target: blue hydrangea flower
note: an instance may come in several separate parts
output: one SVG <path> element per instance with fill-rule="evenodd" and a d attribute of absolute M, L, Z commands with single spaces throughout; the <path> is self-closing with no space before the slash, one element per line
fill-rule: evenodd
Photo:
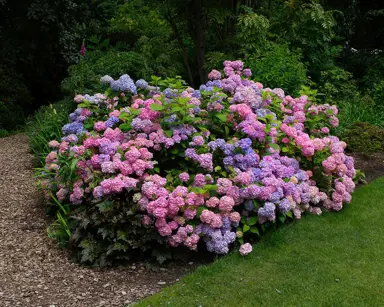
<path fill-rule="evenodd" d="M 70 134 L 74 134 L 78 135 L 84 132 L 85 130 L 83 124 L 79 122 L 75 122 L 71 123 L 64 125 L 62 129 L 63 133 L 63 134 L 67 135 Z"/>
<path fill-rule="evenodd" d="M 163 92 L 164 95 L 168 98 L 173 98 L 177 97 L 177 91 L 175 90 L 169 89 L 171 88 L 166 88 Z"/>
<path fill-rule="evenodd" d="M 119 122 L 119 118 L 114 116 L 111 116 L 105 123 L 107 127 L 111 128 L 116 124 Z"/>
<path fill-rule="evenodd" d="M 213 87 L 211 86 L 201 85 L 199 89 L 201 91 L 207 91 L 211 92 L 213 91 Z"/>
<path fill-rule="evenodd" d="M 196 98 L 200 98 L 201 96 L 201 94 L 199 90 L 194 90 L 192 94 L 192 97 Z"/>

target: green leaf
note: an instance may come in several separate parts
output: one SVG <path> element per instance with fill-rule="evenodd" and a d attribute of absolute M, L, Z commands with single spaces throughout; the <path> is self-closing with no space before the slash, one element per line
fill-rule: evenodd
<path fill-rule="evenodd" d="M 256 224 L 258 220 L 257 216 L 252 216 L 254 217 L 249 218 L 247 222 L 248 225 L 251 226 L 255 225 Z"/>
<path fill-rule="evenodd" d="M 180 106 L 175 106 L 171 107 L 171 109 L 172 112 L 177 112 L 182 110 L 184 109 Z"/>
<path fill-rule="evenodd" d="M 201 215 L 203 210 L 205 210 L 205 207 L 201 207 L 203 206 L 197 208 L 197 210 L 196 217 L 199 218 L 200 218 Z"/>
<path fill-rule="evenodd" d="M 94 124 L 92 123 L 88 123 L 84 125 L 84 128 L 88 129 L 92 128 Z"/>
<path fill-rule="evenodd" d="M 164 110 L 164 107 L 155 103 L 152 103 L 150 106 L 151 109 L 155 111 L 159 111 Z"/>
<path fill-rule="evenodd" d="M 78 160 L 79 159 L 74 159 L 71 164 L 70 170 L 71 168 L 71 173 L 75 170 Z"/>
<path fill-rule="evenodd" d="M 170 138 L 171 136 L 172 138 L 173 132 L 172 130 L 164 130 L 164 132 L 166 135 L 166 136 Z"/>
<path fill-rule="evenodd" d="M 223 122 L 227 122 L 227 115 L 225 114 L 220 113 L 216 114 L 216 117 L 222 121 Z"/>
<path fill-rule="evenodd" d="M 216 191 L 217 189 L 217 185 L 205 185 L 204 188 L 205 190 L 210 191 Z"/>
<path fill-rule="evenodd" d="M 244 233 L 250 230 L 250 226 L 245 224 L 243 227 L 243 231 Z"/>
<path fill-rule="evenodd" d="M 130 130 L 131 130 L 131 125 L 127 123 L 123 123 L 125 124 L 121 124 L 119 127 L 122 132 L 126 132 Z"/>
<path fill-rule="evenodd" d="M 288 148 L 284 146 L 283 148 L 282 146 L 282 152 L 285 153 L 289 151 L 289 148 Z"/>
<path fill-rule="evenodd" d="M 182 104 L 186 104 L 190 99 L 189 97 L 179 97 L 178 100 L 178 102 Z"/>
<path fill-rule="evenodd" d="M 207 191 L 203 189 L 198 187 L 194 187 L 191 189 L 191 193 L 192 192 L 199 194 L 203 194 Z"/>
<path fill-rule="evenodd" d="M 222 168 L 220 166 L 216 166 L 214 169 L 216 172 L 220 171 Z"/>
<path fill-rule="evenodd" d="M 130 113 L 133 115 L 139 115 L 141 112 L 141 110 L 139 109 L 131 109 Z"/>
<path fill-rule="evenodd" d="M 276 144 L 273 143 L 268 145 L 275 150 L 280 150 L 280 146 Z"/>
<path fill-rule="evenodd" d="M 121 112 L 119 115 L 119 118 L 122 119 L 128 119 L 131 115 L 129 113 L 125 112 Z"/>
<path fill-rule="evenodd" d="M 90 103 L 89 102 L 85 100 L 83 103 L 78 104 L 78 108 L 85 108 L 90 106 Z"/>
<path fill-rule="evenodd" d="M 251 227 L 250 232 L 255 234 L 260 235 L 259 231 L 257 227 Z"/>

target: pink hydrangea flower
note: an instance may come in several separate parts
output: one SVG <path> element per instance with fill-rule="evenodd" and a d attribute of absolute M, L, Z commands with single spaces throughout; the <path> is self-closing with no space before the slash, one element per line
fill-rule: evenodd
<path fill-rule="evenodd" d="M 179 175 L 179 179 L 183 182 L 187 182 L 188 181 L 190 177 L 188 173 L 184 172 Z"/>
<path fill-rule="evenodd" d="M 246 243 L 241 245 L 239 251 L 242 256 L 245 256 L 252 252 L 252 245 L 250 243 Z"/>
<path fill-rule="evenodd" d="M 57 148 L 61 145 L 60 144 L 58 141 L 54 140 L 51 140 L 53 141 L 50 141 L 48 145 L 49 145 L 49 147 L 53 148 Z"/>

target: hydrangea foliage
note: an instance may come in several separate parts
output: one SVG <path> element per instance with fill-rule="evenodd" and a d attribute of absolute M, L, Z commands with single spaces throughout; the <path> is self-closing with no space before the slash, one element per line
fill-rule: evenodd
<path fill-rule="evenodd" d="M 125 197 L 137 207 L 143 225 L 160 234 L 170 247 L 185 246 L 193 250 L 202 242 L 211 253 L 225 254 L 236 244 L 240 245 L 240 254 L 245 255 L 252 251 L 251 241 L 255 240 L 265 225 L 290 218 L 299 220 L 303 213 L 321 214 L 325 210 L 339 210 L 350 201 L 355 186 L 353 180 L 355 172 L 353 159 L 343 152 L 347 145 L 329 132 L 338 125 L 337 107 L 328 105 L 315 105 L 305 96 L 295 98 L 285 95 L 284 90 L 264 88 L 262 84 L 251 80 L 252 72 L 244 68 L 242 61 L 225 61 L 223 73 L 215 69 L 209 73 L 209 81 L 197 90 L 186 86 L 178 79 L 170 85 L 156 78 L 149 82 L 141 79 L 135 82 L 126 74 L 115 80 L 107 75 L 100 80 L 107 88 L 104 94 L 75 96 L 78 107 L 70 116 L 70 123 L 64 126 L 62 139 L 50 141 L 52 151 L 46 158 L 45 178 L 42 183 L 48 199 L 56 198 L 60 203 L 69 203 L 74 206 L 86 206 Z"/>

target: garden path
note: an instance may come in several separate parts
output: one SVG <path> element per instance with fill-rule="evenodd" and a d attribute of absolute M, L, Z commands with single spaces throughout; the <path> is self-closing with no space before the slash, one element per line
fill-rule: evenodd
<path fill-rule="evenodd" d="M 67 253 L 56 245 L 54 241 L 47 237 L 46 229 L 48 224 L 39 198 L 40 194 L 35 187 L 33 175 L 33 157 L 29 152 L 27 136 L 20 134 L 6 138 L 0 138 L 0 291 L 0 306 L 120 306 L 134 302 L 157 291 L 161 286 L 171 283 L 185 273 L 187 268 L 175 266 L 155 272 L 147 270 L 143 264 L 137 264 L 128 268 L 106 269 L 108 270 L 85 268 L 69 262 Z"/>

